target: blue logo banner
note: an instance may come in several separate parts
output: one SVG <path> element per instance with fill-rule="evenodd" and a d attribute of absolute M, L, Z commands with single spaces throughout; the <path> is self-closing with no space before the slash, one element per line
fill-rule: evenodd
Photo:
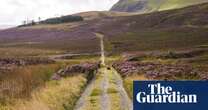
<path fill-rule="evenodd" d="M 133 96 L 134 110 L 208 110 L 208 81 L 134 81 Z"/>

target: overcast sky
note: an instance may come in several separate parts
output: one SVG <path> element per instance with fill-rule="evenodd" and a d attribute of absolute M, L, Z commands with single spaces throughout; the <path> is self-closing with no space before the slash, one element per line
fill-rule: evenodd
<path fill-rule="evenodd" d="M 112 5 L 118 1 L 119 0 L 1 0 L 0 7 L 0 25 L 17 25 L 21 23 L 22 23 L 23 20 L 30 19 L 38 19 L 38 17 L 45 18 L 43 19 L 56 16 L 72 14 L 74 13 L 86 11 L 101 11 L 110 9 Z"/>

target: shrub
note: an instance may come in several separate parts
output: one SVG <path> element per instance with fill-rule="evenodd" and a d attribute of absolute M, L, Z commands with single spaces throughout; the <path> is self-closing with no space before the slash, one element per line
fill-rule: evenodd
<path fill-rule="evenodd" d="M 53 18 L 51 18 L 41 22 L 43 24 L 56 24 L 63 23 L 72 22 L 83 21 L 83 18 L 80 16 L 76 16 L 68 15 L 70 16 L 65 16 Z"/>

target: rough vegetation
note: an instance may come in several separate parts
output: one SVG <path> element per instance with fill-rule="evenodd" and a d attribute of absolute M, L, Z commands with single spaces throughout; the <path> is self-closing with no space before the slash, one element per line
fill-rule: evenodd
<path fill-rule="evenodd" d="M 80 95 L 84 88 L 87 82 L 87 81 L 84 75 L 80 74 L 77 74 L 79 75 L 69 77 L 61 80 L 62 81 L 51 81 L 46 83 L 45 87 L 41 88 L 37 91 L 34 91 L 32 94 L 32 98 L 31 98 L 28 100 L 21 100 L 10 109 L 13 110 L 38 110 L 36 109 L 43 110 L 73 110 L 73 108 Z"/>
<path fill-rule="evenodd" d="M 12 104 L 16 102 L 15 100 L 18 99 L 25 98 L 29 98 L 31 95 L 32 91 L 33 91 L 39 87 L 44 86 L 45 82 L 47 82 L 55 71 L 57 71 L 60 67 L 60 65 L 58 64 L 46 64 L 44 65 L 36 65 L 17 67 L 12 69 L 12 70 L 4 72 L 5 73 L 0 72 L 0 108 L 5 106 L 8 104 Z"/>
<path fill-rule="evenodd" d="M 30 65 L 45 64 L 51 64 L 56 62 L 52 60 L 47 58 L 35 57 L 28 57 L 26 58 L 0 58 L 0 65 L 12 65 L 23 66 Z"/>
<path fill-rule="evenodd" d="M 141 61 L 142 59 L 149 58 L 166 59 L 180 59 L 185 58 L 183 59 L 191 58 L 203 55 L 208 53 L 208 49 L 204 48 L 205 49 L 199 48 L 192 48 L 194 49 L 178 50 L 174 50 L 170 51 L 172 50 L 166 51 L 148 51 L 132 52 L 128 52 L 124 53 L 124 55 L 123 56 L 125 61 Z"/>
<path fill-rule="evenodd" d="M 197 68 L 195 68 L 192 66 L 183 64 L 168 64 L 152 63 L 148 63 L 130 62 L 123 62 L 119 63 L 116 63 L 113 65 L 119 73 L 121 73 L 122 76 L 125 77 L 135 74 L 145 74 L 146 77 L 150 79 L 152 79 L 159 80 L 157 79 L 164 80 L 206 80 L 208 79 L 208 75 L 207 71 L 203 71 Z"/>
<path fill-rule="evenodd" d="M 98 68 L 99 70 L 100 64 L 98 63 L 81 63 L 83 64 L 72 65 L 65 67 L 67 68 L 61 69 L 56 73 L 53 75 L 52 79 L 55 80 L 59 80 L 63 77 L 73 76 L 74 75 L 78 73 L 85 73 L 87 76 L 88 81 L 89 81 L 94 77 L 95 73 L 97 73 Z"/>
<path fill-rule="evenodd" d="M 8 71 L 0 72 L 0 109 L 7 110 L 34 110 L 38 108 L 42 110 L 71 110 L 74 106 L 75 102 L 77 101 L 81 94 L 81 93 L 89 81 L 93 78 L 97 71 L 99 67 L 99 63 L 95 63 L 87 62 L 79 64 L 79 59 L 76 59 L 76 61 L 72 61 L 62 62 L 64 61 L 55 62 L 52 60 L 37 59 L 26 58 L 22 59 L 11 59 L 2 59 L 2 64 L 7 65 L 17 65 Z M 25 63 L 18 63 L 21 62 L 27 62 Z M 64 67 L 66 69 L 60 69 Z M 55 79 L 52 82 L 51 79 Z"/>
<path fill-rule="evenodd" d="M 22 67 L 32 65 L 38 65 L 43 64 L 41 65 L 54 64 L 55 62 L 56 61 L 46 58 L 37 57 L 33 57 L 19 58 L 8 57 L 6 58 L 0 58 L 0 75 L 6 73 L 6 72 L 10 72 L 14 70 L 16 68 L 20 67 L 20 66 Z"/>
<path fill-rule="evenodd" d="M 124 77 L 133 76 L 131 75 L 140 74 L 144 74 L 148 79 L 152 79 L 173 80 L 207 80 L 208 76 L 208 70 L 203 68 L 206 68 L 207 64 L 199 61 L 197 62 L 196 60 L 200 58 L 204 57 L 204 61 L 207 61 L 206 56 L 208 53 L 207 49 L 192 49 L 190 50 L 184 50 L 172 51 L 164 52 L 160 51 L 144 52 L 138 52 L 126 54 L 124 56 L 123 61 L 117 62 L 113 64 L 113 67 Z M 195 61 L 196 62 L 191 62 L 191 61 L 195 59 Z"/>
<path fill-rule="evenodd" d="M 121 59 L 116 62 L 114 62 L 113 66 L 123 77 L 126 90 L 131 98 L 133 97 L 133 81 L 136 80 L 167 80 L 171 81 L 180 80 L 208 80 L 208 62 L 207 50 L 196 49 L 191 49 L 189 50 L 183 50 L 165 52 L 161 51 L 139 52 L 129 53 L 125 53 Z"/>

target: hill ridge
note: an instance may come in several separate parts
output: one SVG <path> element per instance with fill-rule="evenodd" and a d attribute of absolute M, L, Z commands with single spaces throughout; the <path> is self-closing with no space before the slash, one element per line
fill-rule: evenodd
<path fill-rule="evenodd" d="M 119 0 L 111 9 L 111 11 L 128 12 L 146 13 L 148 13 L 158 11 L 173 9 L 186 7 L 187 6 L 194 5 L 202 3 L 208 2 L 208 0 Z"/>

